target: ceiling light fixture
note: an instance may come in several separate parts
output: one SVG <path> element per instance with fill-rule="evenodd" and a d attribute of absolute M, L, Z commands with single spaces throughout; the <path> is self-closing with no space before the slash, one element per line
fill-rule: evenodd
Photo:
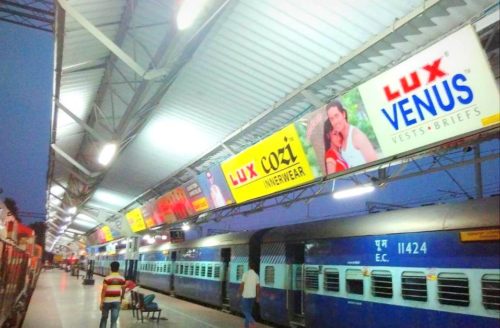
<path fill-rule="evenodd" d="M 189 231 L 190 229 L 190 225 L 187 223 L 183 223 L 181 228 L 182 228 L 183 231 Z"/>
<path fill-rule="evenodd" d="M 70 214 L 76 214 L 77 210 L 77 208 L 73 206 L 74 207 L 71 207 L 66 211 Z"/>
<path fill-rule="evenodd" d="M 104 166 L 107 166 L 111 161 L 115 155 L 117 150 L 117 145 L 114 143 L 108 143 L 103 146 L 98 158 L 98 163 Z"/>
<path fill-rule="evenodd" d="M 203 10 L 207 0 L 184 0 L 179 10 L 177 17 L 177 26 L 180 31 L 189 27 L 190 27 Z"/>
<path fill-rule="evenodd" d="M 353 188 L 343 190 L 334 192 L 333 194 L 333 198 L 337 199 L 341 199 L 348 198 L 361 195 L 372 192 L 376 189 L 375 188 L 372 184 L 366 184 L 368 185 L 363 185 L 357 186 Z"/>

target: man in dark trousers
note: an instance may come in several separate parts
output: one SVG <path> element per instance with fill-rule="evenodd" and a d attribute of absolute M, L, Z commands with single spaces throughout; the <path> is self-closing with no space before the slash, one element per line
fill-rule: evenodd
<path fill-rule="evenodd" d="M 249 270 L 244 273 L 242 277 L 241 283 L 239 289 L 239 295 L 241 295 L 241 308 L 243 313 L 245 317 L 245 328 L 252 328 L 256 327 L 256 322 L 252 315 L 252 311 L 253 307 L 255 301 L 259 302 L 260 287 L 258 274 L 255 271 L 256 267 L 255 263 L 249 263 Z"/>
<path fill-rule="evenodd" d="M 124 296 L 125 288 L 125 279 L 118 273 L 119 269 L 119 262 L 114 261 L 110 263 L 111 274 L 105 277 L 101 294 L 101 298 L 100 309 L 102 313 L 100 324 L 100 328 L 106 328 L 109 313 L 111 310 L 111 328 L 116 328 L 121 304 Z"/>

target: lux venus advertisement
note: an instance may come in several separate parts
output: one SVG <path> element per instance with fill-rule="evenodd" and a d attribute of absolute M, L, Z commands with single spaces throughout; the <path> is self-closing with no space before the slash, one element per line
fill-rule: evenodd
<path fill-rule="evenodd" d="M 415 149 L 477 130 L 498 124 L 500 118 L 499 111 L 499 96 L 496 84 L 487 59 L 474 29 L 470 24 L 416 55 L 358 87 L 370 120 L 385 157 Z"/>

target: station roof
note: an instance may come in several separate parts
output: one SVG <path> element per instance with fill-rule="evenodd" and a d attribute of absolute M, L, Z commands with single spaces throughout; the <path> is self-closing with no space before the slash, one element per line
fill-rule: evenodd
<path fill-rule="evenodd" d="M 466 23 L 478 20 L 496 5 L 494 0 L 324 1 L 238 1 L 208 0 L 200 15 L 191 27 L 180 31 L 177 27 L 177 15 L 182 1 L 57 0 L 55 23 L 55 60 L 54 97 L 48 198 L 49 210 L 49 243 L 65 229 L 60 242 L 71 240 L 74 233 L 87 232 L 104 222 L 112 223 L 118 213 L 156 197 L 271 134 L 302 115 L 385 70 Z M 111 141 L 119 144 L 119 151 L 109 167 L 97 163 L 98 154 L 104 144 Z M 69 207 L 78 207 L 78 215 L 67 221 Z"/>

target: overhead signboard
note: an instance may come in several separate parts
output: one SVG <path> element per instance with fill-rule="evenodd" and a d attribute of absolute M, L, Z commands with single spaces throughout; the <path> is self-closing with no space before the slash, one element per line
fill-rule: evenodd
<path fill-rule="evenodd" d="M 141 210 L 140 208 L 136 208 L 126 213 L 126 218 L 128 223 L 130 227 L 133 232 L 138 232 L 146 229 L 146 226 L 143 219 Z"/>
<path fill-rule="evenodd" d="M 204 212 L 210 209 L 210 205 L 207 198 L 204 193 L 200 185 L 196 179 L 192 179 L 183 185 L 188 198 L 192 206 L 196 213 Z"/>
<path fill-rule="evenodd" d="M 313 180 L 315 176 L 310 166 L 303 148 L 301 140 L 293 123 L 235 156 L 223 162 L 221 167 L 236 202 L 240 203 L 248 200 L 267 195 L 297 186 Z"/>
<path fill-rule="evenodd" d="M 485 128 L 498 125 L 500 119 L 498 90 L 483 50 L 475 32 L 471 26 L 467 26 L 416 55 L 354 89 L 335 99 L 330 103 L 303 117 L 296 122 L 299 131 L 305 130 L 306 139 L 311 146 L 323 174 L 332 174 L 378 160 L 434 144 Z M 313 157 L 306 143 L 306 152 L 309 158 Z"/>
<path fill-rule="evenodd" d="M 153 227 L 157 225 L 154 219 L 153 215 L 156 207 L 156 203 L 154 200 L 150 200 L 145 204 L 141 207 L 141 213 L 144 221 L 147 228 L 149 228 Z"/>
<path fill-rule="evenodd" d="M 202 190 L 205 196 L 208 201 L 210 208 L 217 208 L 236 203 L 228 186 L 223 173 L 219 165 L 213 165 L 205 172 L 199 175 L 197 179 L 198 183 Z"/>
<path fill-rule="evenodd" d="M 168 224 L 175 222 L 176 218 L 173 212 L 171 197 L 167 193 L 156 200 L 156 205 L 153 213 L 153 217 L 155 225 Z"/>
<path fill-rule="evenodd" d="M 110 241 L 114 239 L 110 228 L 110 227 L 106 225 L 100 228 L 100 229 L 102 232 L 103 237 L 106 242 Z"/>
<path fill-rule="evenodd" d="M 499 93 L 490 66 L 474 28 L 469 25 L 454 33 L 414 56 L 365 83 L 359 87 L 360 93 L 384 156 L 390 156 L 445 140 L 497 124 L 500 118 L 499 109 Z"/>

